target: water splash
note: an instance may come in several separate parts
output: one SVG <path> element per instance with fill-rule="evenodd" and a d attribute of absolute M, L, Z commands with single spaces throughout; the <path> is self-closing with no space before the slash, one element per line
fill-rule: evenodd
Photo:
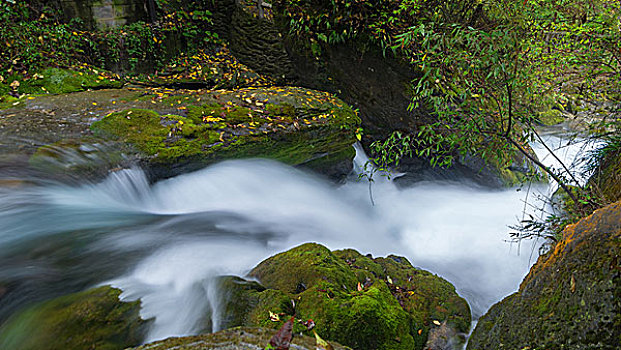
<path fill-rule="evenodd" d="M 141 169 L 131 169 L 114 173 L 101 183 L 77 187 L 55 186 L 0 192 L 0 244 L 0 258 L 23 255 L 17 247 L 26 244 L 22 251 L 31 251 L 43 240 L 59 239 L 59 246 L 74 244 L 75 232 L 80 232 L 80 251 L 70 256 L 75 265 L 74 273 L 64 278 L 91 280 L 102 271 L 116 274 L 116 278 L 101 277 L 99 283 L 109 283 L 124 290 L 122 297 L 128 300 L 142 299 L 142 317 L 156 319 L 147 340 L 220 329 L 219 294 L 213 278 L 220 275 L 242 275 L 266 257 L 305 242 L 319 242 L 332 249 L 349 248 L 376 255 L 396 254 L 405 256 L 414 264 L 447 278 L 470 303 L 475 316 L 481 315 L 489 306 L 515 290 L 532 263 L 531 252 L 537 249 L 539 242 L 527 241 L 520 245 L 507 243 L 509 227 L 518 221 L 524 207 L 524 194 L 513 189 L 494 191 L 459 182 L 421 182 L 409 188 L 399 189 L 385 177 L 376 177 L 373 186 L 374 205 L 369 201 L 367 181 L 355 179 L 338 188 L 300 171 L 275 162 L 260 160 L 225 161 L 206 169 L 149 185 Z M 367 161 L 359 148 L 355 163 L 358 170 Z M 49 253 L 62 259 L 67 252 L 59 249 Z"/>

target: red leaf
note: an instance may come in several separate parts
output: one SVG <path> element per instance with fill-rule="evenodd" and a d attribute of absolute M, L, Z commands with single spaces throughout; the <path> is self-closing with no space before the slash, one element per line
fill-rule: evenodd
<path fill-rule="evenodd" d="M 292 317 L 287 321 L 283 325 L 274 336 L 270 339 L 269 343 L 272 349 L 279 350 L 289 350 L 291 339 L 292 341 L 292 334 L 294 321 L 294 317 Z"/>

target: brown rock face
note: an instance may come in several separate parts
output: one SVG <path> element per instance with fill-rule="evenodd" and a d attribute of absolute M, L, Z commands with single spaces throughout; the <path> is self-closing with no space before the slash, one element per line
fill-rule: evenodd
<path fill-rule="evenodd" d="M 258 350 L 262 349 L 268 344 L 270 339 L 276 332 L 275 330 L 260 328 L 241 327 L 222 331 L 212 334 L 168 339 L 148 344 L 134 349 L 135 350 L 201 350 L 205 349 L 222 350 Z M 295 336 L 291 344 L 291 349 L 300 350 L 312 350 L 316 349 L 316 343 L 315 339 L 307 336 Z M 333 342 L 329 342 L 335 350 L 343 350 L 350 349 Z"/>
<path fill-rule="evenodd" d="M 621 342 L 621 201 L 599 210 L 564 230 L 562 239 L 549 254 L 541 256 L 521 285 L 519 290 L 491 308 L 489 312 L 480 319 L 468 345 L 468 350 L 497 349 L 618 349 Z"/>

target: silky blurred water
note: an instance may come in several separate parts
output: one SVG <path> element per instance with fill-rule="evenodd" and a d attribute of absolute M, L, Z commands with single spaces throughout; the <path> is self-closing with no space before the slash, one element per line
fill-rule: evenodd
<path fill-rule="evenodd" d="M 99 284 L 110 284 L 123 290 L 122 297 L 128 300 L 142 299 L 142 317 L 155 319 L 147 341 L 204 331 L 206 314 L 211 316 L 211 331 L 219 330 L 218 290 L 214 286 L 214 277 L 225 274 L 243 275 L 264 258 L 305 242 L 318 242 L 332 249 L 351 248 L 376 256 L 392 254 L 404 255 L 416 266 L 429 270 L 448 279 L 469 302 L 476 318 L 496 302 L 517 289 L 521 280 L 536 259 L 540 240 L 510 242 L 508 225 L 514 225 L 528 213 L 538 216 L 535 192 L 549 195 L 550 185 L 531 185 L 528 191 L 486 189 L 467 182 L 421 182 L 407 188 L 398 188 L 387 178 L 374 174 L 371 203 L 368 182 L 353 175 L 346 184 L 338 187 L 299 170 L 268 160 L 237 160 L 223 162 L 197 172 L 150 184 L 141 169 L 127 169 L 113 173 L 102 183 L 72 186 L 53 184 L 0 189 L 0 288 L 3 282 L 10 287 L 0 302 L 0 321 L 21 306 Z M 361 173 L 366 158 L 359 148 L 354 167 Z M 550 162 L 541 149 L 533 146 L 545 162 Z M 576 155 L 569 152 L 558 155 L 566 160 Z M 527 191 L 533 206 L 525 205 Z M 551 136 L 550 142 L 562 143 L 558 137 Z"/>

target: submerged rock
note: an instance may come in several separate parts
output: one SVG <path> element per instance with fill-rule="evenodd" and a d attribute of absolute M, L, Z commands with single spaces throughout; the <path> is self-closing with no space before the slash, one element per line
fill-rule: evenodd
<path fill-rule="evenodd" d="M 46 349 L 51 350 L 110 349 L 122 349 L 126 347 L 139 345 L 142 340 L 149 322 L 141 319 L 139 314 L 140 302 L 123 302 L 119 300 L 120 290 L 105 286 L 65 296 L 33 306 L 11 317 L 0 329 L 0 348 L 16 350 L 35 350 Z"/>
<path fill-rule="evenodd" d="M 239 327 L 218 332 L 211 334 L 176 338 L 172 338 L 147 344 L 133 349 L 134 350 L 201 350 L 205 349 L 216 350 L 263 350 L 268 343 L 270 339 L 276 332 L 276 330 L 263 328 Z M 299 336 L 295 335 L 292 341 L 290 350 L 316 350 L 316 343 L 315 339 L 307 336 Z M 350 349 L 334 342 L 330 342 L 334 350 L 344 350 Z"/>
<path fill-rule="evenodd" d="M 468 343 L 469 350 L 503 349 L 617 349 L 621 341 L 621 201 L 596 211 L 577 223 L 566 227 L 561 240 L 550 253 L 540 257 L 520 286 L 518 291 L 492 307 L 479 321 Z"/>
<path fill-rule="evenodd" d="M 364 349 L 423 349 L 428 340 L 430 331 L 442 327 L 450 329 L 450 335 L 442 342 L 436 340 L 434 349 L 440 349 L 441 344 L 464 341 L 457 334 L 467 332 L 470 324 L 470 310 L 465 300 L 458 296 L 450 283 L 428 272 L 415 268 L 404 257 L 372 258 L 366 257 L 353 250 L 332 251 L 320 245 L 308 243 L 276 255 L 262 262 L 250 272 L 250 276 L 259 280 L 262 285 L 237 279 L 230 279 L 222 289 L 224 294 L 231 296 L 223 309 L 227 326 L 241 325 L 277 328 L 284 322 L 269 316 L 295 314 L 297 319 L 304 321 L 312 319 L 316 325 L 315 330 L 325 339 L 333 340 L 353 348 Z M 298 322 L 294 328 L 296 332 L 306 332 L 306 327 Z"/>

